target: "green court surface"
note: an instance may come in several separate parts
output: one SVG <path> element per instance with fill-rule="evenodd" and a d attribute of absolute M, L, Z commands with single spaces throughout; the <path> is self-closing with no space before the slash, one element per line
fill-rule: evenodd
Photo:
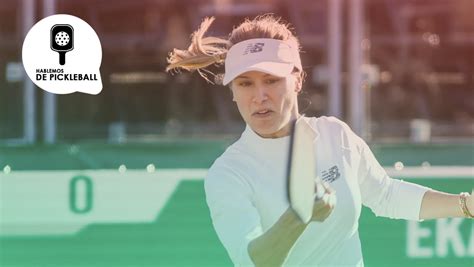
<path fill-rule="evenodd" d="M 203 173 L 230 142 L 200 142 L 189 141 L 180 143 L 134 144 L 121 145 L 87 144 L 23 147 L 0 147 L 0 167 L 11 165 L 11 174 L 0 174 L 4 188 L 0 190 L 0 210 L 4 216 L 8 208 L 27 206 L 34 202 L 40 203 L 41 210 L 33 210 L 30 217 L 16 219 L 1 217 L 0 222 L 12 219 L 9 228 L 0 228 L 0 266 L 12 267 L 49 266 L 54 267 L 77 266 L 232 266 L 212 227 L 203 190 Z M 456 219 L 411 222 L 375 217 L 370 210 L 364 207 L 360 220 L 360 234 L 366 267 L 420 267 L 474 267 L 474 225 L 472 220 Z M 419 145 L 373 145 L 372 149 L 384 166 L 391 166 L 399 160 L 407 166 L 420 166 L 424 161 L 433 165 L 472 166 L 474 162 L 473 150 L 474 146 L 470 145 Z M 455 193 L 468 190 L 474 187 L 474 173 L 455 174 L 457 167 L 446 167 L 454 174 L 436 178 L 416 177 L 404 177 L 408 180 L 440 190 Z M 90 182 L 91 197 L 80 200 L 92 203 L 90 209 L 71 212 L 71 186 L 78 178 Z M 30 224 L 29 232 L 49 232 L 62 224 L 47 224 L 60 212 L 65 224 L 77 221 L 83 224 L 78 231 L 65 234 L 21 234 L 22 224 Z M 135 209 L 145 211 L 149 205 L 152 209 L 149 219 L 124 220 L 131 218 Z M 158 172 L 151 173 L 144 170 L 148 164 L 154 164 Z M 121 174 L 117 169 L 120 164 L 126 165 L 128 170 Z M 178 168 L 187 169 L 198 168 L 195 173 L 187 173 Z M 12 226 L 17 227 L 16 234 L 8 234 Z M 159 194 L 167 194 L 166 198 L 156 200 Z M 150 205 L 138 204 L 149 199 Z M 17 196 L 15 199 L 2 196 Z M 56 206 L 57 202 L 65 203 Z"/>

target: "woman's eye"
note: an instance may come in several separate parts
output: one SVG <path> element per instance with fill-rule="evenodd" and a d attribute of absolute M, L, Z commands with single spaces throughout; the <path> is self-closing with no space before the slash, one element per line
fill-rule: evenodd
<path fill-rule="evenodd" d="M 275 78 L 273 79 L 267 79 L 266 82 L 268 84 L 272 84 L 276 83 L 282 79 Z"/>
<path fill-rule="evenodd" d="M 251 85 L 251 82 L 245 81 L 238 83 L 238 85 L 243 87 L 247 87 Z"/>

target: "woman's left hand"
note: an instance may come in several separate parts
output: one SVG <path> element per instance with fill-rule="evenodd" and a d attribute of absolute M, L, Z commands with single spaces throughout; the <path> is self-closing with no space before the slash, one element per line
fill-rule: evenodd
<path fill-rule="evenodd" d="M 474 215 L 474 189 L 473 189 L 471 194 L 470 195 L 466 200 L 466 204 L 467 208 L 471 215 Z"/>

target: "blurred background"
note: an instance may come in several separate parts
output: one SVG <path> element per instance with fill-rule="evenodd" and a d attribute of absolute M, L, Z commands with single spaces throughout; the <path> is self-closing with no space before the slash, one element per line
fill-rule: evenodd
<path fill-rule="evenodd" d="M 292 25 L 301 42 L 303 67 L 308 74 L 300 101 L 300 109 L 308 116 L 332 115 L 344 120 L 369 143 L 380 162 L 395 177 L 408 178 L 436 189 L 457 193 L 474 188 L 474 0 L 271 0 L 249 1 L 225 0 L 114 0 L 1 0 L 0 5 L 0 172 L 0 266 L 230 266 L 230 262 L 213 231 L 205 202 L 202 184 L 206 169 L 242 132 L 244 125 L 227 87 L 207 83 L 196 73 L 169 74 L 165 72 L 167 54 L 174 48 L 187 49 L 191 34 L 206 16 L 217 17 L 208 34 L 226 37 L 233 28 L 245 19 L 268 13 L 280 16 Z M 100 70 L 104 87 L 99 95 L 74 94 L 52 95 L 34 86 L 24 73 L 21 58 L 22 43 L 27 32 L 38 20 L 53 14 L 71 14 L 89 22 L 101 40 L 103 56 Z M 474 225 L 468 220 L 440 220 L 413 224 L 376 218 L 365 209 L 361 221 L 361 234 L 367 266 L 474 266 Z M 386 250 L 381 240 L 391 240 L 393 246 Z"/>
<path fill-rule="evenodd" d="M 71 142 L 94 139 L 120 141 L 182 136 L 237 135 L 243 128 L 243 123 L 226 87 L 209 85 L 195 73 L 167 74 L 165 70 L 167 53 L 174 48 L 188 48 L 191 34 L 206 15 L 218 18 L 208 33 L 226 37 L 233 27 L 247 17 L 252 18 L 259 14 L 274 13 L 293 25 L 303 47 L 302 62 L 308 75 L 301 106 L 309 116 L 334 115 L 349 122 L 354 129 L 370 141 L 407 141 L 416 129 L 429 130 L 434 141 L 472 138 L 474 130 L 474 21 L 470 13 L 474 8 L 472 0 L 413 0 L 297 1 L 275 0 L 247 1 L 216 1 L 192 0 L 186 1 L 148 0 L 134 1 L 118 0 L 113 3 L 89 0 L 73 1 L 3 0 L 0 6 L 0 139 L 4 142 L 26 142 L 30 143 Z M 103 57 L 101 69 L 104 85 L 102 93 L 96 96 L 78 94 L 54 96 L 53 100 L 47 98 L 42 90 L 29 90 L 21 66 L 21 49 L 24 36 L 31 26 L 46 14 L 63 13 L 75 15 L 86 21 L 96 30 L 102 43 Z"/>

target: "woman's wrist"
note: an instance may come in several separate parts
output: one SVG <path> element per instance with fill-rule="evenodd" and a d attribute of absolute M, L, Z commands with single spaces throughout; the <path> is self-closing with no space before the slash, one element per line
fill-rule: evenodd
<path fill-rule="evenodd" d="M 459 194 L 459 202 L 460 208 L 465 218 L 474 218 L 474 209 L 472 206 L 473 201 L 472 198 L 473 196 L 466 192 L 463 192 Z"/>
<path fill-rule="evenodd" d="M 284 214 L 285 216 L 286 214 L 286 222 L 288 227 L 303 229 L 307 227 L 308 223 L 304 223 L 299 217 L 295 211 L 290 207 L 289 207 Z"/>

